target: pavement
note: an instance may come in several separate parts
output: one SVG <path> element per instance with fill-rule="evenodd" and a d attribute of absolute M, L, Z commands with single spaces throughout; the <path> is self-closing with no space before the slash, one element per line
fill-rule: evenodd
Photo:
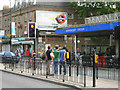
<path fill-rule="evenodd" d="M 10 69 L 4 69 L 4 65 L 2 64 L 0 64 L 0 70 L 6 72 L 7 72 L 18 75 L 27 77 L 39 80 L 47 81 L 52 83 L 56 83 L 60 85 L 64 85 L 70 87 L 72 87 L 77 89 L 84 88 L 82 89 L 92 88 L 96 88 L 94 89 L 99 88 L 105 88 L 118 89 L 118 85 L 119 87 L 118 82 L 119 81 L 114 80 L 104 79 L 102 78 L 96 79 L 96 87 L 93 87 L 93 82 L 92 77 L 88 76 L 86 76 L 86 82 L 87 80 L 86 85 L 86 87 L 84 87 L 84 83 L 81 81 L 77 82 L 77 78 L 74 78 L 74 80 L 70 82 L 70 80 L 72 77 L 64 77 L 69 79 L 69 80 L 65 80 L 63 83 L 62 79 L 55 78 L 57 77 L 61 78 L 63 76 L 58 75 L 60 76 L 53 76 L 46 78 L 47 77 L 39 74 L 32 75 L 32 74 L 27 72 L 27 71 L 22 73 L 17 69 L 13 70 L 13 71 Z M 81 79 L 80 80 L 84 79 L 83 78 Z M 80 76 L 78 77 L 80 78 Z"/>

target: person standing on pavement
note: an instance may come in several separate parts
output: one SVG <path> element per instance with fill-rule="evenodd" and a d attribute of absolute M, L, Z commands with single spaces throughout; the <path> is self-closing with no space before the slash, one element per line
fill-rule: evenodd
<path fill-rule="evenodd" d="M 61 73 L 62 65 L 63 67 L 63 71 L 65 76 L 66 74 L 66 65 L 65 67 L 66 63 L 66 47 L 62 47 L 64 48 L 60 51 L 59 55 L 60 61 L 60 75 Z"/>
<path fill-rule="evenodd" d="M 54 53 L 53 51 L 54 55 L 54 74 L 58 74 L 58 70 L 59 58 L 59 48 L 57 46 L 55 51 L 54 49 Z"/>
<path fill-rule="evenodd" d="M 52 49 L 51 48 L 51 52 L 50 55 L 53 63 L 54 56 L 53 52 L 55 51 Z"/>
<path fill-rule="evenodd" d="M 80 55 L 80 51 L 78 47 L 76 51 L 77 59 Z"/>
<path fill-rule="evenodd" d="M 21 51 L 21 56 L 23 56 L 24 52 L 22 48 Z"/>
<path fill-rule="evenodd" d="M 48 46 L 48 50 L 46 52 L 46 61 L 47 65 L 46 70 L 46 75 L 50 75 L 50 63 L 52 59 L 50 54 L 51 52 L 51 48 L 52 47 Z"/>

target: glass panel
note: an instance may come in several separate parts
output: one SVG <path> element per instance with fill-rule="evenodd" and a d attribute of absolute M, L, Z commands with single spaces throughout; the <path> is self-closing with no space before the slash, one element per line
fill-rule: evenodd
<path fill-rule="evenodd" d="M 11 53 L 10 52 L 6 52 L 5 55 L 6 56 L 11 56 Z"/>
<path fill-rule="evenodd" d="M 17 56 L 15 54 L 11 52 L 12 57 L 13 56 Z"/>

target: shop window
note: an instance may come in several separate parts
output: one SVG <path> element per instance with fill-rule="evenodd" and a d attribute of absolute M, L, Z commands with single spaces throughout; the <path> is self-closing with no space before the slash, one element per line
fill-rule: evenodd
<path fill-rule="evenodd" d="M 16 17 L 15 15 L 14 19 L 15 25 L 16 23 Z"/>
<path fill-rule="evenodd" d="M 5 20 L 5 24 L 4 27 L 7 27 L 7 20 Z"/>
<path fill-rule="evenodd" d="M 25 15 L 25 21 L 27 21 L 27 12 Z"/>
<path fill-rule="evenodd" d="M 20 14 L 18 18 L 18 23 L 20 23 Z"/>
<path fill-rule="evenodd" d="M 29 20 L 32 20 L 32 12 L 30 12 L 29 15 Z"/>
<path fill-rule="evenodd" d="M 24 30 L 27 31 L 27 27 L 26 25 Z"/>

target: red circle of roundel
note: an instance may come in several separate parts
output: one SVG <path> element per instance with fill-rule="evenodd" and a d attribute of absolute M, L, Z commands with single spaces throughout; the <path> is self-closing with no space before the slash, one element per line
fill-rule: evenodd
<path fill-rule="evenodd" d="M 62 14 L 58 16 L 58 21 L 59 23 L 63 23 L 67 20 L 65 20 L 66 17 Z M 63 20 L 59 19 L 62 17 L 65 19 Z"/>

